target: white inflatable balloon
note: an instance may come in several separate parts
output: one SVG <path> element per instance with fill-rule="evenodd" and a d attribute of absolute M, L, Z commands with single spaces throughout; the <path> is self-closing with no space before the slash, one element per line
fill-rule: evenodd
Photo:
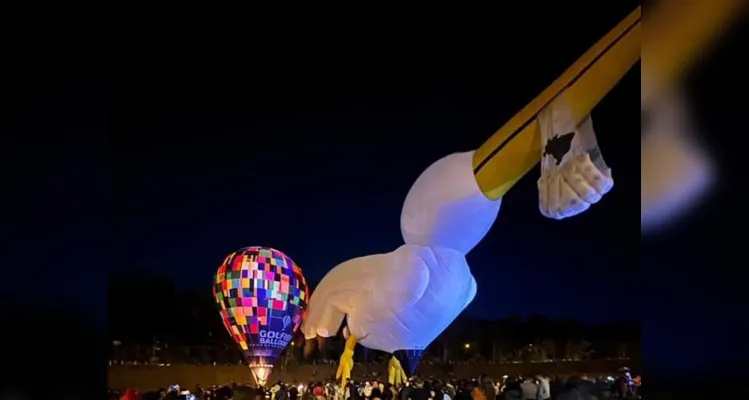
<path fill-rule="evenodd" d="M 472 162 L 473 151 L 448 155 L 429 166 L 418 178 L 408 193 L 401 213 L 401 232 L 406 244 L 438 248 L 450 248 L 465 255 L 478 244 L 490 229 L 496 219 L 502 200 L 492 201 L 486 198 L 480 190 L 474 178 Z"/>
<path fill-rule="evenodd" d="M 575 216 L 586 211 L 612 189 L 614 183 L 610 169 L 604 161 L 593 127 L 592 118 L 589 116 L 580 123 L 576 123 L 571 109 L 561 97 L 540 111 L 537 118 L 541 137 L 541 175 L 537 183 L 539 191 L 539 210 L 545 217 L 559 220 Z"/>
<path fill-rule="evenodd" d="M 328 337 L 335 335 L 346 315 L 348 331 L 359 339 L 359 343 L 369 348 L 391 353 L 398 350 L 411 349 L 424 349 L 442 332 L 473 299 L 476 293 L 476 284 L 462 253 L 448 249 L 436 249 L 412 245 L 404 245 L 393 252 L 356 258 L 340 264 L 327 274 L 312 294 L 308 307 L 308 313 L 301 327 L 306 339 L 311 339 L 317 336 Z"/>

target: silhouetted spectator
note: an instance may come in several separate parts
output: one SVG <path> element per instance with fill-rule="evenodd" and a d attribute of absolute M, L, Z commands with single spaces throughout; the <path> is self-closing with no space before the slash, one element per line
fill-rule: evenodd
<path fill-rule="evenodd" d="M 243 386 L 237 386 L 232 389 L 232 396 L 233 400 L 255 400 L 255 391 L 250 387 L 242 385 Z"/>
<path fill-rule="evenodd" d="M 601 398 L 597 393 L 595 384 L 588 380 L 583 379 L 579 376 L 571 376 L 564 385 L 562 392 L 556 400 L 597 400 Z"/>
<path fill-rule="evenodd" d="M 508 378 L 506 382 L 505 387 L 502 394 L 500 398 L 503 400 L 523 400 L 523 393 L 522 389 L 521 384 L 516 378 Z"/>

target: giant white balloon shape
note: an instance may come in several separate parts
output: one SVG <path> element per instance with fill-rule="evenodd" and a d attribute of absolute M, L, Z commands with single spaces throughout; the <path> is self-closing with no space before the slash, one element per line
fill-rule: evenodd
<path fill-rule="evenodd" d="M 401 233 L 406 244 L 430 247 L 440 247 L 453 249 L 465 255 L 478 244 L 490 229 L 496 219 L 502 200 L 492 201 L 486 198 L 478 187 L 474 177 L 472 161 L 473 151 L 448 155 L 429 166 L 418 178 L 411 188 L 406 198 L 401 215 Z"/>
<path fill-rule="evenodd" d="M 309 302 L 307 315 L 302 324 L 302 330 L 307 340 L 317 336 L 328 337 L 335 335 L 346 315 L 348 329 L 365 347 L 391 353 L 400 350 L 417 350 L 426 348 L 457 316 L 476 295 L 476 284 L 463 254 L 451 249 L 433 249 L 420 246 L 404 245 L 392 252 L 356 258 L 339 264 L 327 274 L 314 291 Z"/>

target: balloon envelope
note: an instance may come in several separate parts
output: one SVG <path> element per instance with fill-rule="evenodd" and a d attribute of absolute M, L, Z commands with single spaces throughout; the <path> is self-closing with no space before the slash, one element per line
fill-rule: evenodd
<path fill-rule="evenodd" d="M 263 386 L 266 382 L 276 359 L 287 346 L 303 319 L 309 294 L 307 285 L 301 269 L 289 257 L 277 250 L 265 247 L 247 247 L 228 255 L 214 277 L 213 295 L 223 322 L 230 335 L 240 348 L 258 384 Z"/>
<path fill-rule="evenodd" d="M 401 212 L 401 231 L 405 244 L 429 247 L 441 247 L 456 250 L 465 255 L 483 239 L 493 224 L 499 212 L 501 200 L 491 201 L 484 195 L 476 182 L 472 166 L 473 152 L 465 152 L 452 154 L 442 158 L 431 165 L 417 178 L 408 193 Z"/>
<path fill-rule="evenodd" d="M 394 355 L 397 358 L 405 372 L 407 372 L 409 376 L 413 376 L 420 362 L 424 351 L 422 348 L 418 350 L 400 350 L 395 352 Z"/>

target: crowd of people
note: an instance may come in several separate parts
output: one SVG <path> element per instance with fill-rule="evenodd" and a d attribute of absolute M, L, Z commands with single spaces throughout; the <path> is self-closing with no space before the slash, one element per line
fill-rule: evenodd
<path fill-rule="evenodd" d="M 517 377 L 505 376 L 496 380 L 484 375 L 475 379 L 463 380 L 453 379 L 449 380 L 413 378 L 404 385 L 394 386 L 387 383 L 363 378 L 350 380 L 343 388 L 339 381 L 332 379 L 326 382 L 290 383 L 278 382 L 267 388 L 233 383 L 229 385 L 204 388 L 198 385 L 192 390 L 176 385 L 155 391 L 140 393 L 135 389 L 127 389 L 121 393 L 112 389 L 109 394 L 109 400 L 295 400 L 552 400 L 601 400 L 609 398 L 628 399 L 642 399 L 641 380 L 639 376 L 634 378 L 626 369 L 613 376 L 591 378 L 584 374 L 563 379 L 558 377 L 548 377 L 540 374 L 532 377 Z"/>

